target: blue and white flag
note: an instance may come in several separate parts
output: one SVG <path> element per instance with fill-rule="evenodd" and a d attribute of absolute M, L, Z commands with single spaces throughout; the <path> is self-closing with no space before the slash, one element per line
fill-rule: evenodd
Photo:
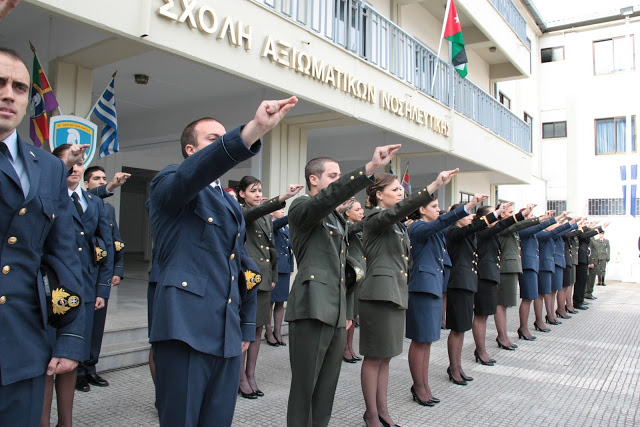
<path fill-rule="evenodd" d="M 119 152 L 119 145 L 117 125 L 117 118 L 115 94 L 115 90 L 114 86 L 116 73 L 113 74 L 112 79 L 99 99 L 89 114 L 94 114 L 104 123 L 101 133 L 99 156 L 101 158 L 110 154 L 110 146 L 114 152 Z"/>
<path fill-rule="evenodd" d="M 629 214 L 634 217 L 636 216 L 638 171 L 638 164 L 632 164 L 628 166 L 624 165 L 620 166 L 620 172 L 622 185 L 623 199 L 623 203 L 625 214 Z M 629 180 L 627 176 L 627 169 L 630 173 Z M 630 193 L 628 198 L 628 187 Z"/>

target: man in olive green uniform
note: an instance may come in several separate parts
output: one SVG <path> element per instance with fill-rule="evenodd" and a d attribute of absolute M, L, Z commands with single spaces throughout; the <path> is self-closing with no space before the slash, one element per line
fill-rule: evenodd
<path fill-rule="evenodd" d="M 594 284 L 595 286 L 596 270 L 599 262 L 600 252 L 600 244 L 598 240 L 594 237 L 590 239 L 589 246 L 588 257 L 589 255 L 588 267 L 588 271 L 586 287 L 585 294 L 585 299 L 595 300 L 597 298 L 593 296 Z"/>
<path fill-rule="evenodd" d="M 609 240 L 604 237 L 604 233 L 598 235 L 598 240 L 600 243 L 600 255 L 596 272 L 598 280 L 597 283 L 600 286 L 606 286 L 605 282 L 606 266 L 610 259 L 610 245 Z"/>
<path fill-rule="evenodd" d="M 340 168 L 335 160 L 328 158 L 319 158 L 309 161 L 305 168 L 305 177 L 309 191 L 291 203 L 288 215 L 292 242 L 298 265 L 298 271 L 289 296 L 285 320 L 289 322 L 289 347 L 292 376 L 288 406 L 287 425 L 291 427 L 312 426 L 325 426 L 329 423 L 342 360 L 346 327 L 350 326 L 351 320 L 346 321 L 346 299 L 345 272 L 347 237 L 345 220 L 335 211 L 336 207 L 358 192 L 374 182 L 371 175 L 390 161 L 399 149 L 401 145 L 390 145 L 376 148 L 372 160 L 364 166 L 341 177 Z"/>

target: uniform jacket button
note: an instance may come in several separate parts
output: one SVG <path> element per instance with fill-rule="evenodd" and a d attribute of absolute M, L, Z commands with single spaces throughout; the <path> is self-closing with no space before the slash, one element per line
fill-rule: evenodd
<path fill-rule="evenodd" d="M 316 276 L 312 275 L 311 274 L 310 279 L 315 279 L 315 277 Z"/>
<path fill-rule="evenodd" d="M 230 256 L 230 260 L 233 260 L 235 258 L 235 254 L 233 252 Z"/>
<path fill-rule="evenodd" d="M 18 212 L 19 216 L 22 216 L 26 214 L 27 213 L 27 209 L 26 208 L 22 208 L 21 210 L 20 208 L 19 214 Z"/>
<path fill-rule="evenodd" d="M 230 297 L 228 300 L 228 304 L 231 304 L 232 303 L 232 299 Z"/>
<path fill-rule="evenodd" d="M 9 265 L 5 265 L 2 270 L 3 275 L 4 274 L 8 274 L 10 271 L 11 270 Z"/>
<path fill-rule="evenodd" d="M 15 244 L 17 242 L 17 238 L 13 236 L 8 239 L 8 243 L 11 245 Z"/>
<path fill-rule="evenodd" d="M 78 250 L 80 253 L 82 251 L 82 247 L 79 247 Z"/>
<path fill-rule="evenodd" d="M 208 223 L 212 223 L 213 222 L 213 218 L 210 217 L 207 219 Z"/>
<path fill-rule="evenodd" d="M 182 287 L 187 287 L 188 283 L 186 281 L 181 283 Z"/>
<path fill-rule="evenodd" d="M 2 305 L 6 303 L 6 298 L 7 300 L 6 296 L 2 295 L 4 296 L 0 296 L 0 305 Z"/>

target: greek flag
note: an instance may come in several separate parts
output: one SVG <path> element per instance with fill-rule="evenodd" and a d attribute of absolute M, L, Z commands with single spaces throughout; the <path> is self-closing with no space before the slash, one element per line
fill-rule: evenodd
<path fill-rule="evenodd" d="M 112 79 L 90 113 L 96 115 L 104 124 L 101 133 L 99 156 L 101 158 L 110 154 L 110 145 L 115 153 L 119 151 L 119 144 L 117 126 L 117 116 L 114 84 L 115 80 L 115 72 Z"/>
<path fill-rule="evenodd" d="M 634 217 L 636 216 L 638 171 L 638 164 L 632 164 L 628 166 L 624 165 L 620 166 L 620 172 L 622 184 L 623 199 L 623 203 L 625 214 L 629 214 Z M 627 179 L 627 169 L 630 173 L 630 179 Z M 628 195 L 628 187 L 630 191 L 629 198 Z"/>

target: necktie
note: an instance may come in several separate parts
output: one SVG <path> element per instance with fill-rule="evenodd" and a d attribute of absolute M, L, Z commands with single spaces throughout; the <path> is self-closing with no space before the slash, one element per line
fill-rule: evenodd
<path fill-rule="evenodd" d="M 73 192 L 71 196 L 71 197 L 80 217 L 82 216 L 84 211 L 83 210 L 82 206 L 79 200 L 79 197 L 77 193 Z"/>
<path fill-rule="evenodd" d="M 0 152 L 6 156 L 10 161 L 13 160 L 11 153 L 8 149 L 8 148 L 5 142 L 4 141 L 0 141 Z"/>

